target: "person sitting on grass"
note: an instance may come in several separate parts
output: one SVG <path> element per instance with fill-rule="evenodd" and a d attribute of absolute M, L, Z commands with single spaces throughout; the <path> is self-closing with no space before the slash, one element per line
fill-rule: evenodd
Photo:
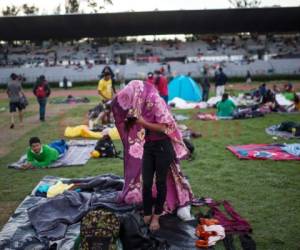
<path fill-rule="evenodd" d="M 284 87 L 284 92 L 282 93 L 284 97 L 288 100 L 293 101 L 294 99 L 294 92 L 292 83 L 287 83 L 289 84 L 285 84 Z"/>
<path fill-rule="evenodd" d="M 229 99 L 229 97 L 227 93 L 225 93 L 222 95 L 222 99 L 221 101 L 217 103 L 217 114 L 218 118 L 225 119 L 233 116 L 233 112 L 236 108 L 236 106 L 233 102 L 233 101 Z"/>
<path fill-rule="evenodd" d="M 40 168 L 45 168 L 47 167 L 54 162 L 59 159 L 59 157 L 67 151 L 68 147 L 65 141 L 63 140 L 58 140 L 54 141 L 48 145 L 42 144 L 39 138 L 37 137 L 31 137 L 29 141 L 29 146 L 30 146 L 27 151 L 27 163 L 22 166 L 23 169 Z"/>

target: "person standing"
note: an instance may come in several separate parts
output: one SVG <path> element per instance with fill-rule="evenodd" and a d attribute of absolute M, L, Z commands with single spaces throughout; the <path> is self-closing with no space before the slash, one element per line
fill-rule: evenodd
<path fill-rule="evenodd" d="M 248 84 L 252 82 L 252 78 L 251 74 L 249 70 L 247 70 L 246 79 L 246 83 L 248 83 Z"/>
<path fill-rule="evenodd" d="M 159 221 L 160 216 L 163 212 L 168 213 L 173 213 L 177 208 L 184 207 L 191 202 L 193 195 L 189 184 L 180 170 L 179 160 L 188 155 L 188 151 L 183 142 L 181 133 L 178 128 L 172 114 L 154 86 L 147 82 L 133 80 L 125 86 L 122 90 L 118 92 L 112 103 L 112 108 L 115 119 L 116 126 L 119 132 L 124 148 L 124 177 L 125 183 L 122 191 L 119 195 L 118 200 L 129 204 L 143 204 L 144 214 L 144 222 L 149 225 L 151 231 L 158 230 L 160 226 Z"/>
<path fill-rule="evenodd" d="M 216 74 L 215 79 L 216 85 L 215 83 L 216 89 L 216 96 L 222 96 L 224 94 L 225 90 L 225 86 L 227 82 L 228 79 L 225 73 L 224 73 L 222 68 L 219 68 L 219 72 Z"/>
<path fill-rule="evenodd" d="M 154 82 L 154 84 L 158 91 L 160 96 L 163 98 L 166 103 L 168 103 L 168 81 L 166 77 L 159 71 L 155 71 L 156 76 Z"/>
<path fill-rule="evenodd" d="M 203 95 L 202 101 L 207 102 L 209 96 L 210 86 L 209 78 L 208 77 L 206 69 L 205 71 L 204 69 L 202 83 Z"/>
<path fill-rule="evenodd" d="M 25 95 L 24 94 L 22 90 L 21 84 L 18 80 L 18 78 L 16 74 L 12 73 L 10 77 L 10 79 L 7 86 L 7 94 L 9 98 L 9 108 L 11 116 L 11 123 L 10 128 L 13 129 L 15 125 L 14 114 L 18 108 L 19 119 L 21 126 L 23 122 L 23 114 L 22 110 L 25 108 L 21 103 L 21 97 Z"/>
<path fill-rule="evenodd" d="M 49 85 L 44 75 L 41 75 L 37 80 L 36 84 L 33 89 L 33 92 L 36 97 L 39 104 L 39 118 L 41 122 L 45 121 L 46 106 L 47 102 L 47 98 L 50 96 L 51 92 Z"/>
<path fill-rule="evenodd" d="M 98 86 L 98 94 L 99 94 L 103 104 L 104 108 L 106 112 L 104 114 L 106 115 L 102 118 L 108 123 L 110 123 L 111 112 L 111 108 L 110 103 L 113 97 L 113 95 L 115 92 L 115 91 L 113 87 L 113 80 L 112 80 L 110 72 L 106 71 L 105 73 L 104 71 L 104 77 L 99 81 Z"/>
<path fill-rule="evenodd" d="M 99 94 L 101 99 L 103 102 L 104 103 L 111 100 L 113 96 L 113 92 L 112 83 L 111 75 L 109 72 L 105 72 L 103 78 L 101 78 L 98 84 L 98 94 Z"/>

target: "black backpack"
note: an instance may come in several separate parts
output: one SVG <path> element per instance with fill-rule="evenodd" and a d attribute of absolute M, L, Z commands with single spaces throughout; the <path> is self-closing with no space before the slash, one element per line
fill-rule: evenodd
<path fill-rule="evenodd" d="M 280 131 L 286 131 L 292 133 L 294 128 L 295 130 L 295 136 L 300 136 L 300 124 L 292 121 L 286 121 L 281 123 L 278 129 Z"/>
<path fill-rule="evenodd" d="M 108 135 L 104 135 L 103 138 L 98 141 L 95 147 L 95 150 L 101 153 L 101 157 L 105 157 L 112 158 L 118 157 L 119 153 L 119 152 L 116 151 L 115 145 L 114 145 L 112 140 L 111 139 Z"/>

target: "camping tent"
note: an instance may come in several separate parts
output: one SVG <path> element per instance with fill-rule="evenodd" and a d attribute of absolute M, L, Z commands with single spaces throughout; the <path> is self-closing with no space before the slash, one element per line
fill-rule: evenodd
<path fill-rule="evenodd" d="M 202 90 L 196 82 L 191 78 L 190 77 L 181 75 L 176 77 L 169 83 L 168 88 L 169 96 L 169 100 L 176 98 L 174 97 L 178 97 L 184 100 L 194 102 L 200 102 L 202 99 Z"/>

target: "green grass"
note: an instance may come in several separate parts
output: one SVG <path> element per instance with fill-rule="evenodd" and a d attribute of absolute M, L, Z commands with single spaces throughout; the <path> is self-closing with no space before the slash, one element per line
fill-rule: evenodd
<path fill-rule="evenodd" d="M 253 161 L 239 160 L 224 147 L 231 144 L 273 143 L 272 137 L 263 132 L 266 127 L 286 120 L 299 121 L 297 115 L 290 115 L 270 114 L 263 118 L 233 121 L 204 122 L 195 120 L 189 120 L 182 122 L 195 130 L 202 133 L 203 137 L 193 140 L 196 149 L 194 161 L 182 161 L 183 172 L 189 178 L 195 197 L 210 197 L 217 200 L 225 199 L 231 201 L 237 211 L 250 222 L 253 228 L 253 236 L 257 243 L 257 249 L 284 250 L 299 250 L 300 234 L 300 166 L 299 161 L 282 162 L 268 161 Z M 0 225 L 4 224 L 15 208 L 45 175 L 49 175 L 72 178 L 97 175 L 106 173 L 123 174 L 123 162 L 118 159 L 91 159 L 85 167 L 79 167 L 25 171 L 18 171 L 6 168 L 8 162 L 16 161 L 25 150 L 29 136 L 37 135 L 45 142 L 62 137 L 65 126 L 83 124 L 88 110 L 94 103 L 74 107 L 63 115 L 57 116 L 51 119 L 25 134 L 14 143 L 12 151 L 0 159 L 1 172 L 0 179 L 0 211 L 2 211 L 0 218 Z M 177 114 L 186 114 L 191 116 L 197 111 L 191 110 L 182 111 L 176 110 Z M 117 141 L 116 146 L 119 151 L 122 147 L 121 143 Z M 284 142 L 282 139 L 276 142 Z M 296 142 L 294 139 L 288 142 Z M 0 119 L 1 126 L 3 121 Z"/>

